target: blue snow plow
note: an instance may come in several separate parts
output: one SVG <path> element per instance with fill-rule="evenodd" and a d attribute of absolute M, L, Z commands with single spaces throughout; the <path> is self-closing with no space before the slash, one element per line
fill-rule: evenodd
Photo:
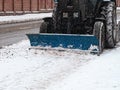
<path fill-rule="evenodd" d="M 84 35 L 68 34 L 51 34 L 41 33 L 39 34 L 27 34 L 28 37 L 30 41 L 31 46 L 36 47 L 36 46 L 45 47 L 49 47 L 49 46 L 53 48 L 59 47 L 63 48 L 72 49 L 87 50 L 91 50 L 93 52 L 99 52 L 99 48 L 98 50 L 99 45 L 99 41 L 95 36 L 91 35 Z"/>
<path fill-rule="evenodd" d="M 48 47 L 46 46 L 57 47 L 67 48 L 74 49 L 88 50 L 91 48 L 89 47 L 95 46 L 99 46 L 99 42 L 98 40 L 95 36 L 91 35 L 80 35 L 64 34 L 27 34 L 28 37 L 30 41 L 31 46 L 39 46 Z"/>

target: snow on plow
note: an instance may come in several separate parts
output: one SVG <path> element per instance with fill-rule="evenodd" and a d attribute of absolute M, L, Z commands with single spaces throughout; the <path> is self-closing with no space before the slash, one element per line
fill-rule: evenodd
<path fill-rule="evenodd" d="M 90 50 L 91 52 L 95 52 L 99 53 L 99 40 L 93 35 L 87 35 L 71 34 L 51 34 L 41 33 L 39 34 L 27 34 L 28 37 L 30 41 L 31 46 L 36 47 L 40 46 L 41 47 L 50 47 L 54 48 L 58 47 L 70 49 L 74 49 L 85 50 Z"/>

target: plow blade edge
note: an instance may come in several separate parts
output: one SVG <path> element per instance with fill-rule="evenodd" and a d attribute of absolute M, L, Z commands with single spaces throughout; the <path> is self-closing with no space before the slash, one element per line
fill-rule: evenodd
<path fill-rule="evenodd" d="M 88 50 L 94 48 L 92 49 L 97 49 L 99 45 L 99 40 L 93 35 L 84 35 L 68 34 L 46 34 L 41 33 L 39 34 L 27 34 L 28 37 L 30 41 L 31 46 L 39 46 L 48 47 L 46 46 L 55 47 L 60 47 L 64 48 L 75 49 Z"/>

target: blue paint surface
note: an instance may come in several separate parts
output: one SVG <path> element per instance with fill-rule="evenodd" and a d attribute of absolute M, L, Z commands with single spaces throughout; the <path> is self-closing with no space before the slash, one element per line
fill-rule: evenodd
<path fill-rule="evenodd" d="M 33 46 L 42 46 L 46 47 L 44 46 L 59 47 L 68 48 L 75 49 L 88 50 L 92 44 L 93 45 L 97 46 L 99 45 L 99 41 L 98 40 L 95 36 L 91 35 L 85 35 L 69 34 L 27 34 L 28 37 L 30 41 L 32 47 Z"/>

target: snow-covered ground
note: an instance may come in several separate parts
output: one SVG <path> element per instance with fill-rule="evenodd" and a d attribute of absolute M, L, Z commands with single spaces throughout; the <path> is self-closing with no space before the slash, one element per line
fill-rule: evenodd
<path fill-rule="evenodd" d="M 3 47 L 0 51 L 0 90 L 81 90 L 120 90 L 120 54 L 120 47 L 116 48 L 113 50 L 107 50 L 100 56 L 92 55 L 88 53 L 82 53 L 66 52 L 53 51 L 37 50 L 33 49 L 29 50 L 30 45 L 28 40 L 25 40 L 10 46 Z"/>
<path fill-rule="evenodd" d="M 30 42 L 26 40 L 8 47 L 4 47 L 4 48 L 0 50 L 1 54 L 0 63 L 0 90 L 17 90 L 15 89 L 24 90 L 44 90 L 48 88 L 49 86 L 53 85 L 53 86 L 58 82 L 60 82 L 73 73 L 76 72 L 77 68 L 78 68 L 83 65 L 86 64 L 95 57 L 95 56 L 87 54 L 88 53 L 80 54 L 82 55 L 75 53 L 75 54 L 71 52 L 70 53 L 68 52 L 50 51 L 38 50 L 29 50 L 28 48 L 30 47 L 29 43 Z"/>
<path fill-rule="evenodd" d="M 46 50 L 37 50 L 33 49 L 29 50 L 30 45 L 28 40 L 24 40 L 18 43 L 17 43 L 10 46 L 6 46 L 0 49 L 0 90 L 120 90 L 120 46 L 120 42 L 115 49 L 107 50 L 105 50 L 103 54 L 100 56 L 94 55 L 84 52 L 85 53 L 70 52 L 66 51 L 64 52 L 60 51 Z M 3 21 L 6 19 L 6 21 L 10 21 L 17 17 L 18 16 L 11 18 L 11 20 L 7 18 L 6 17 Z M 20 20 L 25 20 L 29 16 L 25 16 L 27 17 Z M 38 17 L 46 16 L 42 14 Z M 51 16 L 51 13 L 49 13 L 48 16 Z M 0 17 L 0 21 L 1 19 L 3 17 Z M 34 18 L 33 15 L 32 18 Z M 30 19 L 29 17 L 28 20 Z"/>

